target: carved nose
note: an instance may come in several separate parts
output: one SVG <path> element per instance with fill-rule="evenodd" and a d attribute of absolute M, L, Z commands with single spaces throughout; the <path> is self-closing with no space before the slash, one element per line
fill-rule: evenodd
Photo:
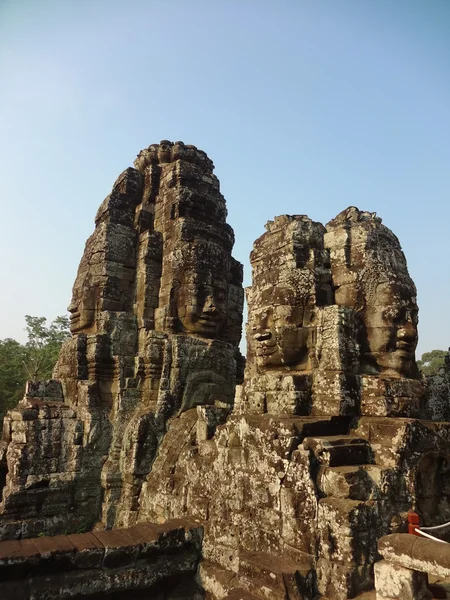
<path fill-rule="evenodd" d="M 212 296 L 208 296 L 206 300 L 204 307 L 204 312 L 211 313 L 216 313 L 218 310 L 216 305 Z"/>
<path fill-rule="evenodd" d="M 408 321 L 408 322 L 404 323 L 399 329 L 397 335 L 398 339 L 405 340 L 411 340 L 411 341 L 415 340 L 417 336 L 417 332 L 416 329 L 412 323 Z"/>

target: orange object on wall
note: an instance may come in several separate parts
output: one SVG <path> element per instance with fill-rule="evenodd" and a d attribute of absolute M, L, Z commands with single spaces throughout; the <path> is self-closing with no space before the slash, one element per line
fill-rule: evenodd
<path fill-rule="evenodd" d="M 420 535 L 414 530 L 420 526 L 420 520 L 419 516 L 416 512 L 412 511 L 409 511 L 407 515 L 408 525 L 408 533 L 411 534 L 416 535 Z"/>

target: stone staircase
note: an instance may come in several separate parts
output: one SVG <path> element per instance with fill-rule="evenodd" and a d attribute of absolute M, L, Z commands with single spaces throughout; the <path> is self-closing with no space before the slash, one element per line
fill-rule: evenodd
<path fill-rule="evenodd" d="M 317 467 L 316 483 L 321 497 L 318 504 L 318 535 L 319 541 L 317 567 L 318 586 L 323 598 L 332 598 L 336 600 L 344 600 L 366 590 L 373 580 L 371 564 L 375 559 L 376 547 L 372 534 L 376 517 L 377 506 L 374 497 L 380 467 L 374 464 L 375 458 L 371 446 L 366 439 L 353 435 L 308 437 L 303 442 L 303 447 L 313 454 Z"/>
<path fill-rule="evenodd" d="M 370 588 L 373 581 L 372 563 L 376 560 L 376 538 L 374 534 L 377 511 L 377 485 L 386 467 L 375 464 L 376 457 L 370 443 L 363 437 L 349 433 L 349 421 L 316 421 L 297 417 L 296 422 L 301 448 L 312 455 L 313 472 L 320 498 L 318 502 L 318 559 L 316 565 L 312 565 L 312 557 L 305 555 L 307 563 L 297 563 L 285 557 L 257 552 L 247 553 L 240 552 L 233 572 L 216 563 L 204 561 L 200 566 L 201 579 L 209 600 L 317 600 L 346 600 L 350 597 L 362 600 L 371 600 L 375 598 L 374 593 Z"/>

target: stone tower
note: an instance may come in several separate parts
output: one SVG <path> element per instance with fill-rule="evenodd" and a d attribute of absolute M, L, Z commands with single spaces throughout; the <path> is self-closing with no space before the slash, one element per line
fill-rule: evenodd
<path fill-rule="evenodd" d="M 43 531 L 54 533 L 70 529 L 134 524 L 141 485 L 150 471 L 158 448 L 172 417 L 197 405 L 210 407 L 219 422 L 225 418 L 233 403 L 238 365 L 243 363 L 239 353 L 243 304 L 242 267 L 231 255 L 235 235 L 226 221 L 226 209 L 212 161 L 197 147 L 164 141 L 141 151 L 133 167 L 122 172 L 96 214 L 94 234 L 88 239 L 78 270 L 70 306 L 72 338 L 63 346 L 54 373 L 54 382 L 29 385 L 23 402 L 5 418 L 2 461 L 5 483 L 0 511 L 0 537 L 31 537 Z"/>

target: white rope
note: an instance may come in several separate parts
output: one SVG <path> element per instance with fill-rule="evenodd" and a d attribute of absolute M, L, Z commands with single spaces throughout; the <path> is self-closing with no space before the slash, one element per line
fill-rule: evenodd
<path fill-rule="evenodd" d="M 420 529 L 424 531 L 431 531 L 436 530 L 445 529 L 448 527 L 450 527 L 450 521 L 446 523 L 443 523 L 445 524 L 429 527 L 421 527 Z"/>
<path fill-rule="evenodd" d="M 430 539 L 436 541 L 444 543 L 449 543 L 445 541 L 435 537 L 417 528 L 415 528 L 415 530 L 418 534 Z"/>

